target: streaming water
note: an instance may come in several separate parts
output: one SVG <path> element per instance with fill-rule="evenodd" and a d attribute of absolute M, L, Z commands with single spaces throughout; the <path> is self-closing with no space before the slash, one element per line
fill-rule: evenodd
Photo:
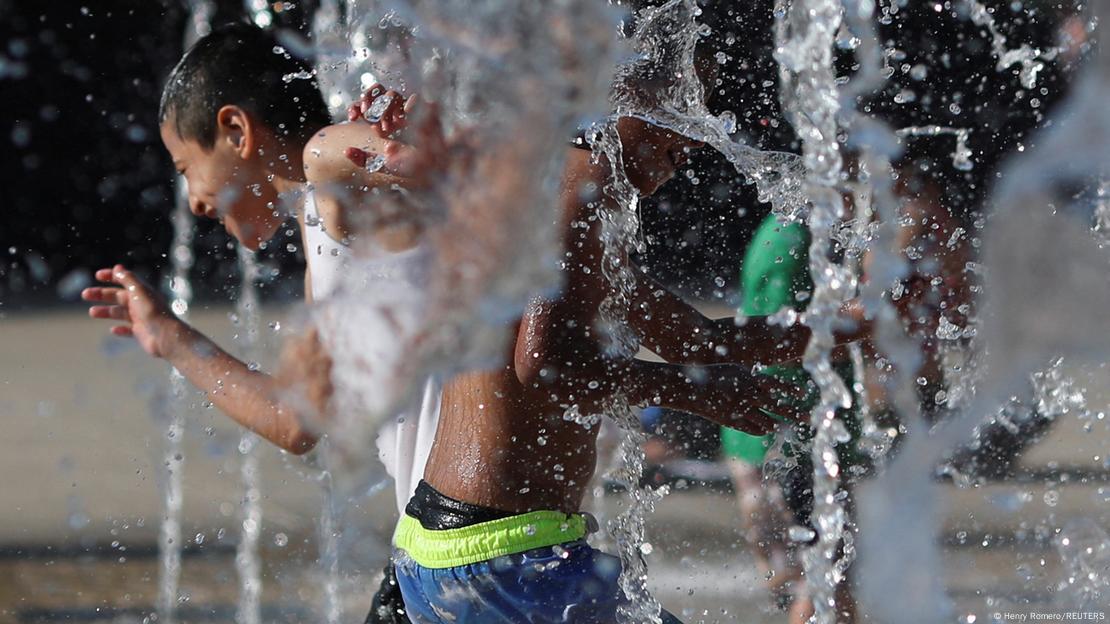
<path fill-rule="evenodd" d="M 187 407 L 186 397 L 189 391 L 188 383 L 175 368 L 170 375 L 171 401 L 168 407 L 170 422 L 166 435 L 167 447 L 165 454 L 166 479 L 164 490 L 163 514 L 159 540 L 160 566 L 157 610 L 158 621 L 168 624 L 175 622 L 179 593 L 182 545 L 181 536 L 181 522 L 184 470 L 183 436 Z M 189 209 L 188 192 L 184 179 L 178 179 L 176 185 L 176 201 L 172 219 L 174 235 L 170 253 L 172 270 L 170 284 L 171 297 L 170 306 L 173 313 L 183 320 L 187 318 L 192 295 L 189 273 L 194 261 L 192 246 L 194 219 Z M 184 37 L 185 48 L 208 32 L 210 18 L 214 11 L 214 4 L 205 0 L 196 0 L 189 3 L 189 19 Z"/>
<path fill-rule="evenodd" d="M 325 469 L 321 471 L 319 477 L 322 488 L 321 494 L 322 501 L 321 512 L 318 522 L 318 531 L 320 543 L 318 561 L 323 574 L 324 588 L 324 623 L 329 624 L 338 624 L 342 619 L 342 605 L 339 593 L 340 589 L 340 546 L 339 541 L 341 528 L 339 522 L 341 515 L 338 511 L 338 495 L 333 484 L 331 471 Z"/>
<path fill-rule="evenodd" d="M 814 620 L 820 624 L 831 624 L 837 620 L 836 588 L 844 579 L 844 570 L 838 563 L 838 550 L 844 537 L 847 518 L 839 487 L 840 467 L 835 444 L 849 441 L 848 431 L 835 412 L 852 406 L 852 397 L 842 378 L 833 369 L 829 360 L 834 343 L 834 324 L 842 304 L 855 294 L 857 278 L 846 265 L 832 261 L 832 236 L 843 218 L 843 200 L 838 186 L 842 175 L 843 161 L 838 143 L 840 102 L 833 62 L 833 49 L 842 20 L 842 7 L 836 0 L 800 0 L 776 11 L 776 58 L 780 65 L 780 85 L 784 109 L 802 143 L 802 155 L 807 174 L 804 187 L 810 206 L 808 225 L 812 237 L 809 252 L 809 270 L 815 286 L 804 318 L 812 333 L 802 363 L 819 388 L 821 398 L 811 413 L 814 503 L 812 519 L 816 533 L 816 543 L 802 551 L 802 560 L 815 611 Z"/>
<path fill-rule="evenodd" d="M 237 624 L 260 624 L 260 600 L 262 587 L 261 568 L 258 549 L 261 530 L 262 514 L 258 470 L 259 436 L 248 430 L 243 431 L 238 446 L 240 457 L 240 478 L 243 492 L 240 510 L 241 532 L 236 555 L 236 566 L 239 574 L 240 592 L 236 618 Z M 236 337 L 241 347 L 241 356 L 247 359 L 249 368 L 257 368 L 256 359 L 259 355 L 260 305 L 257 288 L 259 268 L 253 252 L 241 245 L 237 248 L 241 279 L 241 285 L 235 308 Z"/>
<path fill-rule="evenodd" d="M 611 289 L 600 306 L 598 318 L 609 356 L 620 360 L 634 357 L 639 345 L 639 340 L 626 321 L 636 280 L 629 264 L 628 253 L 639 246 L 638 195 L 625 173 L 621 142 L 614 117 L 594 135 L 591 146 L 596 155 L 603 155 L 610 164 L 610 177 L 602 192 L 612 206 L 599 205 L 595 208 L 602 221 L 601 241 L 604 247 L 602 272 Z M 608 529 L 616 544 L 622 567 L 619 583 L 627 601 L 618 609 L 618 621 L 625 623 L 659 623 L 661 605 L 649 591 L 645 554 L 651 550 L 645 539 L 645 521 L 659 498 L 666 494 L 665 487 L 657 490 L 641 485 L 645 456 L 643 448 L 647 438 L 624 392 L 618 389 L 604 411 L 623 431 L 619 447 L 617 467 L 609 475 L 629 492 L 625 508 L 609 522 Z M 569 414 L 577 413 L 577 405 L 567 407 Z"/>
<path fill-rule="evenodd" d="M 170 374 L 171 399 L 167 405 L 170 421 L 166 434 L 166 448 L 164 458 L 166 477 L 164 488 L 163 511 L 159 542 L 160 560 L 159 593 L 157 607 L 158 621 L 168 623 L 176 622 L 182 547 L 181 534 L 182 492 L 184 473 L 184 456 L 183 441 L 185 420 L 188 414 L 186 398 L 189 392 L 188 381 L 174 368 Z M 171 308 L 178 318 L 187 319 L 192 290 L 189 281 L 189 272 L 194 260 L 192 245 L 194 219 L 189 209 L 184 179 L 177 182 L 177 202 L 172 219 L 174 234 L 171 252 L 173 270 L 170 282 Z"/>

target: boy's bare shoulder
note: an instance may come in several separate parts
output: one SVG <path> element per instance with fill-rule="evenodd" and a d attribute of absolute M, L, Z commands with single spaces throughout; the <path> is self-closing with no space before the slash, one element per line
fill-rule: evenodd
<path fill-rule="evenodd" d="M 385 175 L 381 172 L 371 174 L 351 161 L 346 154 L 352 147 L 373 154 L 381 154 L 389 141 L 381 137 L 375 127 L 365 122 L 357 121 L 334 124 L 320 130 L 306 143 L 303 154 L 306 180 L 317 186 L 338 184 L 348 187 L 353 181 L 371 187 L 395 183 L 399 180 L 395 176 Z"/>

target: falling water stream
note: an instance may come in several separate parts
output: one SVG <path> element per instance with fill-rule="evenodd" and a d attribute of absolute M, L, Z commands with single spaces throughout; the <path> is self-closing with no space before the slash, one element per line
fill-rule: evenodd
<path fill-rule="evenodd" d="M 157 609 L 158 622 L 175 623 L 179 592 L 182 544 L 181 537 L 181 518 L 183 497 L 184 461 L 183 437 L 188 409 L 189 382 L 174 368 L 169 379 L 171 397 L 166 406 L 170 415 L 170 424 L 166 433 L 166 448 L 164 462 L 166 469 L 162 519 L 159 542 L 160 562 L 159 593 Z M 174 236 L 171 251 L 172 273 L 170 283 L 171 298 L 170 306 L 173 313 L 183 320 L 187 320 L 192 294 L 188 273 L 194 262 L 192 246 L 194 220 L 189 208 L 187 191 L 184 180 L 179 180 L 176 189 L 177 201 L 172 218 Z"/>
<path fill-rule="evenodd" d="M 166 434 L 167 444 L 165 455 L 166 478 L 162 522 L 160 528 L 159 550 L 160 558 L 159 592 L 156 612 L 159 622 L 170 624 L 176 623 L 182 550 L 181 521 L 183 497 L 184 463 L 183 439 L 188 408 L 189 383 L 175 368 L 170 375 L 171 402 L 168 406 L 171 421 Z M 176 201 L 172 219 L 174 234 L 170 252 L 172 270 L 170 283 L 171 311 L 182 320 L 187 320 L 189 308 L 193 295 L 189 275 L 194 262 L 193 243 L 194 219 L 189 207 L 188 190 L 184 179 L 178 179 L 176 185 Z M 205 0 L 195 0 L 188 3 L 189 15 L 184 40 L 185 48 L 208 32 L 210 18 L 214 10 L 212 3 Z"/>
<path fill-rule="evenodd" d="M 258 470 L 259 436 L 248 430 L 244 430 L 237 446 L 240 457 L 240 477 L 242 489 L 242 499 L 240 507 L 241 529 L 235 560 L 240 582 L 240 591 L 236 619 L 237 624 L 260 624 L 260 599 L 262 586 L 261 567 L 258 550 L 261 531 L 262 513 Z M 257 286 L 259 268 L 253 252 L 240 245 L 237 254 L 241 277 L 241 285 L 235 308 L 236 337 L 250 369 L 258 370 L 259 345 L 260 307 Z"/>
<path fill-rule="evenodd" d="M 836 589 L 844 579 L 844 569 L 836 563 L 841 542 L 846 536 L 847 513 L 839 485 L 840 467 L 835 444 L 848 442 L 850 438 L 843 421 L 837 418 L 837 410 L 851 408 L 852 398 L 847 386 L 831 365 L 830 357 L 834 342 L 834 323 L 842 305 L 855 294 L 858 276 L 851 273 L 851 266 L 832 261 L 832 237 L 844 215 L 840 186 L 843 164 L 838 141 L 840 101 L 833 61 L 834 46 L 842 19 L 842 8 L 838 0 L 796 0 L 783 11 L 777 10 L 776 58 L 779 63 L 783 107 L 802 142 L 803 161 L 807 171 L 805 187 L 810 206 L 807 224 L 812 238 L 809 249 L 809 270 L 814 286 L 804 322 L 813 330 L 802 363 L 819 388 L 820 398 L 811 415 L 813 434 L 811 452 L 814 466 L 812 523 L 817 534 L 815 543 L 801 551 L 806 581 L 815 609 L 814 620 L 819 624 L 833 624 L 837 619 Z"/>

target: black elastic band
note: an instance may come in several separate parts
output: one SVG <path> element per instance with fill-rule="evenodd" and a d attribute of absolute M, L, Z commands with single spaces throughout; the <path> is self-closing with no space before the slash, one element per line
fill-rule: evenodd
<path fill-rule="evenodd" d="M 451 498 L 439 492 L 425 481 L 421 479 L 405 510 L 406 514 L 418 520 L 426 530 L 440 530 L 460 528 L 516 515 L 515 513 L 471 504 Z"/>

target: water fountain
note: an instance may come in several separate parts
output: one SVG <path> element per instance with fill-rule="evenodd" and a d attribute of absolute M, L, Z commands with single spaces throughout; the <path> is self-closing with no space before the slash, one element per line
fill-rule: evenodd
<path fill-rule="evenodd" d="M 188 409 L 187 397 L 189 390 L 187 382 L 176 369 L 170 372 L 170 400 L 167 404 L 170 422 L 166 435 L 167 446 L 164 457 L 166 481 L 164 485 L 164 505 L 159 544 L 161 563 L 157 611 L 159 622 L 175 623 L 179 592 L 178 588 L 182 551 L 181 530 L 182 494 L 184 462 L 183 440 Z M 178 317 L 186 320 L 192 295 L 188 272 L 194 260 L 192 248 L 193 218 L 189 209 L 187 191 L 183 180 L 179 180 L 177 186 L 177 204 L 173 215 L 174 237 L 171 253 L 173 266 L 170 288 L 172 293 L 171 308 Z"/>
<path fill-rule="evenodd" d="M 235 559 L 240 581 L 240 596 L 236 619 L 237 624 L 260 624 L 260 598 L 262 586 L 261 565 L 258 551 L 262 520 L 261 497 L 258 475 L 258 455 L 259 437 L 253 432 L 243 431 L 237 448 L 240 455 L 240 477 L 243 493 L 240 509 L 241 521 L 241 531 Z M 236 302 L 235 322 L 238 328 L 236 336 L 243 351 L 242 355 L 251 368 L 257 368 L 257 362 L 259 343 L 260 303 L 257 290 L 258 266 L 254 253 L 240 245 L 237 254 L 241 278 L 241 287 Z"/>
<path fill-rule="evenodd" d="M 820 390 L 820 403 L 812 412 L 816 544 L 803 553 L 819 624 L 836 622 L 837 593 L 857 550 L 860 607 L 884 621 L 937 622 L 946 617 L 936 536 L 938 486 L 932 480 L 943 451 L 965 440 L 982 414 L 994 412 L 1008 392 L 1061 353 L 1099 356 L 1107 345 L 1075 342 L 1076 333 L 1037 336 L 1042 341 L 1015 340 L 1017 328 L 1033 331 L 1034 318 L 1011 320 L 994 329 L 984 320 L 985 391 L 971 393 L 971 380 L 951 394 L 963 415 L 931 436 L 921 420 L 913 373 L 920 360 L 920 346 L 905 331 L 889 299 L 889 286 L 907 275 L 907 263 L 896 242 L 900 205 L 894 191 L 892 159 L 914 139 L 951 135 L 953 168 L 965 171 L 975 164 L 968 140 L 974 129 L 933 124 L 892 129 L 856 109 L 857 101 L 882 87 L 889 58 L 877 33 L 874 3 L 852 0 L 794 0 L 776 8 L 776 59 L 780 65 L 782 104 L 801 142 L 801 155 L 755 150 L 735 137 L 735 117 L 710 114 L 694 70 L 694 46 L 706 30 L 697 21 L 702 9 L 690 0 L 672 0 L 638 15 L 628 43 L 641 56 L 617 70 L 616 110 L 592 127 L 591 147 L 614 164 L 612 182 L 603 192 L 619 209 L 601 211 L 606 255 L 602 267 L 614 290 L 600 310 L 614 355 L 634 354 L 638 342 L 625 323 L 632 280 L 626 252 L 642 248 L 638 197 L 623 173 L 615 120 L 622 115 L 639 116 L 702 141 L 723 153 L 782 218 L 806 220 L 813 238 L 808 257 L 815 287 L 803 321 L 813 332 L 804 363 Z M 441 334 L 405 373 L 448 372 L 487 357 L 499 347 L 483 329 L 519 312 L 538 284 L 553 284 L 556 231 L 542 228 L 559 162 L 552 149 L 585 112 L 598 113 L 605 86 L 598 71 L 563 76 L 551 71 L 550 59 L 569 54 L 557 36 L 566 16 L 581 10 L 574 23 L 590 34 L 583 38 L 601 58 L 614 59 L 613 44 L 597 34 L 613 15 L 569 0 L 540 8 L 509 3 L 463 11 L 424 1 L 367 3 L 323 1 L 314 26 L 321 77 L 333 109 L 378 77 L 390 77 L 443 102 L 448 127 L 473 127 L 491 151 L 506 146 L 505 137 L 526 126 L 536 145 L 512 146 L 524 161 L 534 164 L 528 186 L 535 195 L 502 215 L 506 231 L 529 234 L 520 242 L 468 251 L 493 256 L 496 266 L 474 260 L 475 277 L 438 285 Z M 877 326 L 877 346 L 895 367 L 886 385 L 908 440 L 884 475 L 862 493 L 859 545 L 845 509 L 837 447 L 850 439 L 836 412 L 852 406 L 853 394 L 829 364 L 841 306 L 858 296 Z M 647 590 L 645 519 L 663 492 L 641 488 L 643 434 L 627 400 L 618 396 L 606 413 L 628 429 L 621 445 L 622 466 L 615 474 L 630 494 L 628 509 L 611 523 L 624 567 L 622 586 L 632 601 L 621 616 L 625 622 L 658 622 L 659 604 Z M 1056 181 L 1041 170 L 1043 161 L 1026 158 L 1008 176 L 1025 182 L 1001 189 L 997 197 L 1028 208 L 1017 232 L 1000 225 L 993 240 L 1028 237 L 1032 222 L 1074 250 L 1060 266 L 1099 267 L 1100 255 L 1078 242 L 1090 229 L 1054 225 L 1038 213 L 1048 199 L 1031 184 Z M 239 564 L 243 574 L 239 621 L 258 622 L 257 507 L 253 438 L 243 438 L 243 478 L 247 491 Z M 1017 80 L 1029 89 L 1059 49 L 1009 48 L 990 11 L 969 0 L 969 19 L 988 30 L 1000 71 L 1019 65 Z M 1084 600 L 1097 601 L 1103 579 L 1090 576 L 1105 554 L 1100 547 L 1076 548 L 1075 544 L 1101 543 L 1100 527 L 1079 523 L 1069 526 L 1060 542 Z M 1004 254 L 996 241 L 990 274 L 994 309 L 1006 309 L 1032 263 L 1047 259 Z M 362 449 L 391 403 L 386 400 L 335 426 L 345 453 Z M 673 84 L 654 97 L 621 86 L 647 63 L 672 68 Z M 1085 146 L 1089 163 L 1104 162 L 1106 142 L 1082 141 L 1066 132 L 1093 127 L 1076 121 L 1049 136 L 1044 151 Z M 1073 102 L 1072 120 L 1107 123 L 1100 112 L 1088 108 L 1103 95 L 1096 70 Z M 325 541 L 323 561 L 328 579 L 326 622 L 339 621 L 336 544 Z M 166 548 L 160 618 L 171 622 L 179 560 Z M 843 195 L 855 197 L 854 255 L 842 261 L 833 252 L 847 217 Z M 848 33 L 859 69 L 845 82 L 834 71 L 836 51 Z M 162 544 L 180 544 L 180 530 L 171 520 L 181 492 L 170 482 Z M 1084 271 L 1045 288 L 1069 297 L 1083 284 L 1100 283 L 1097 271 Z M 880 456 L 890 446 L 864 406 L 864 437 Z M 534 95 L 570 85 L 581 87 L 579 100 L 539 102 Z M 915 568 L 892 571 L 882 552 L 894 543 Z M 355 368 L 363 364 L 358 347 L 337 352 L 337 366 Z M 459 196 L 475 190 L 464 180 L 445 181 L 440 196 Z M 861 285 L 859 258 L 866 250 L 877 258 L 868 283 Z M 326 537 L 337 534 L 336 514 L 329 503 L 322 530 Z M 175 277 L 175 311 L 183 314 L 189 301 Z M 415 42 L 401 54 L 392 35 L 402 31 Z M 857 373 L 864 368 L 864 354 L 857 344 L 850 349 Z M 181 453 L 171 451 L 171 475 L 181 475 Z M 358 315 L 388 312 L 361 300 Z M 250 291 L 244 287 L 240 319 L 249 317 Z M 537 76 L 541 84 L 514 85 L 522 75 Z M 551 38 L 538 37 L 536 23 L 554 28 Z M 845 166 L 845 149 L 859 158 L 855 167 Z M 894 609 L 887 598 L 896 592 L 906 599 Z M 245 285 L 250 281 L 249 259 L 242 257 Z M 879 5 L 884 16 L 897 11 L 897 4 Z M 568 407 L 567 419 L 590 419 Z M 435 55 L 438 65 L 414 62 Z M 1078 177 L 1074 167 L 1057 173 Z M 455 208 L 438 205 L 441 215 Z"/>
<path fill-rule="evenodd" d="M 1082 410 L 1082 394 L 1064 390 L 1072 383 L 1058 372 L 1058 359 L 1046 375 L 1036 372 L 1060 355 L 1099 362 L 1105 345 L 1089 339 L 1105 332 L 1100 322 L 1074 316 L 1076 298 L 1105 298 L 1105 288 L 1099 288 L 1107 259 L 1094 250 L 1097 244 L 1089 232 L 1098 203 L 1069 200 L 1060 202 L 1071 209 L 1052 217 L 1053 190 L 1061 190 L 1064 180 L 1083 189 L 1097 187 L 1104 155 L 1075 155 L 1076 149 L 1105 149 L 1105 116 L 1091 90 L 1105 89 L 1105 61 L 1100 59 L 1075 91 L 1056 129 L 1041 134 L 1041 147 L 1014 160 L 1004 173 L 993 203 L 997 207 L 1021 206 L 991 221 L 985 243 L 987 284 L 975 365 L 970 364 L 956 388 L 961 396 L 958 415 L 930 434 L 912 434 L 889 470 L 867 488 L 861 507 L 861 534 L 865 556 L 859 565 L 861 597 L 870 613 L 881 618 L 899 617 L 901 621 L 930 622 L 950 621 L 952 606 L 939 582 L 939 551 L 934 543 L 942 501 L 937 483 L 931 483 L 932 468 L 945 452 L 968 439 L 986 415 L 993 415 L 1008 396 L 1020 394 L 1032 375 L 1042 411 L 1058 416 Z M 1034 81 L 1039 66 L 1027 45 L 1021 55 L 1006 53 L 995 27 L 989 26 L 1000 68 L 1021 56 L 1023 85 Z M 915 561 L 915 572 L 894 574 L 881 560 L 892 539 L 899 544 L 899 555 Z M 1084 535 L 1088 544 L 1094 531 L 1086 525 L 1067 528 L 1060 542 L 1065 556 L 1078 556 L 1067 535 Z M 977 4 L 972 13 L 977 24 L 986 24 L 986 10 Z M 1039 292 L 1037 303 L 1031 305 L 1021 292 Z M 1069 153 L 1062 167 L 1051 155 Z M 898 605 L 890 604 L 891 591 L 902 597 Z M 1082 586 L 1090 570 L 1074 576 Z M 1068 212 L 1085 214 L 1084 219 L 1067 218 Z M 1097 546 L 1081 556 L 1098 556 Z M 1082 606 L 1064 603 L 1062 609 Z M 1038 254 L 1052 253 L 1051 261 Z M 1088 601 L 1085 605 L 1106 605 Z"/>

